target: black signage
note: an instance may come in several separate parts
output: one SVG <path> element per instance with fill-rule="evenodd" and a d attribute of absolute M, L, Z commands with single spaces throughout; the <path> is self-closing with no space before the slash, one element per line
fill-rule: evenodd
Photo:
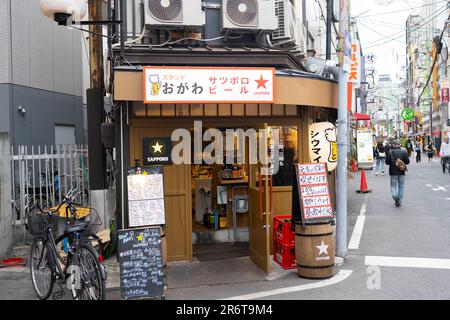
<path fill-rule="evenodd" d="M 118 231 L 118 251 L 120 270 L 120 280 L 121 294 L 123 299 L 138 299 L 160 297 L 164 297 L 164 292 L 163 261 L 161 243 L 161 231 L 159 227 L 152 228 L 132 229 Z"/>
<path fill-rule="evenodd" d="M 164 137 L 160 138 L 143 138 L 143 165 L 156 165 L 171 164 L 172 162 L 171 156 L 172 150 L 172 142 L 170 137 Z"/>

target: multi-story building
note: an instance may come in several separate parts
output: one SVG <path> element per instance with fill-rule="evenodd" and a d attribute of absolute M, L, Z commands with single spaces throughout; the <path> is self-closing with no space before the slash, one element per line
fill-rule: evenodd
<path fill-rule="evenodd" d="M 83 51 L 80 31 L 62 27 L 43 16 L 39 8 L 39 1 L 31 0 L 16 1 L 8 0 L 1 0 L 0 5 L 0 71 L 0 131 L 8 133 L 13 146 L 24 145 L 52 145 L 59 144 L 84 143 L 82 84 L 82 76 L 81 63 Z"/>
<path fill-rule="evenodd" d="M 406 23 L 407 79 L 407 102 L 408 106 L 414 108 L 416 115 L 415 121 L 411 122 L 409 128 L 412 133 L 426 137 L 428 140 L 432 135 L 435 144 L 439 147 L 442 136 L 442 132 L 446 130 L 446 126 L 448 105 L 442 102 L 441 95 L 441 91 L 444 86 L 448 87 L 447 68 L 446 64 L 448 48 L 443 41 L 439 45 L 438 40 L 444 27 L 447 16 L 447 5 L 435 2 L 430 0 L 425 0 L 420 13 L 421 14 L 409 17 Z M 441 45 L 443 54 L 436 55 L 436 50 Z M 435 67 L 431 70 L 434 60 L 437 55 Z M 432 116 L 432 121 L 430 121 L 430 113 Z"/>
<path fill-rule="evenodd" d="M 326 1 L 253 0 L 249 1 L 219 0 L 171 1 L 169 8 L 160 7 L 157 1 L 128 1 L 119 3 L 127 6 L 120 16 L 126 23 L 122 35 L 123 46 L 114 45 L 114 98 L 117 105 L 116 112 L 118 164 L 124 179 L 119 179 L 117 203 L 118 224 L 120 228 L 130 227 L 130 217 L 127 212 L 126 188 L 120 181 L 126 181 L 127 168 L 147 162 L 148 143 L 158 137 L 156 148 L 177 129 L 195 133 L 194 121 L 202 121 L 203 129 L 218 128 L 224 133 L 227 129 L 246 129 L 279 128 L 283 134 L 281 146 L 285 151 L 286 161 L 310 162 L 312 153 L 309 146 L 310 126 L 313 122 L 335 121 L 337 114 L 337 76 L 334 69 L 325 65 L 325 29 Z M 249 241 L 249 257 L 266 273 L 270 268 L 270 240 L 272 217 L 260 214 L 259 202 L 268 189 L 258 180 L 263 177 L 257 174 L 257 165 L 236 166 L 244 172 L 242 180 L 234 182 L 221 179 L 228 169 L 216 164 L 165 163 L 164 168 L 164 181 L 167 251 L 169 261 L 191 261 L 197 254 L 194 244 L 208 241 Z M 291 168 L 284 168 L 283 174 L 274 176 L 272 194 L 273 212 L 292 212 Z M 209 209 L 226 204 L 224 210 L 228 223 L 223 230 L 208 230 L 202 218 L 205 212 L 200 209 L 202 196 L 197 193 L 202 190 L 212 190 L 204 207 Z M 241 90 L 241 100 L 249 92 L 245 86 L 259 83 L 252 89 L 251 94 L 273 90 L 273 100 L 264 103 L 261 96 L 255 101 L 233 101 L 233 90 Z M 236 192 L 243 192 L 244 202 L 248 204 L 248 212 L 233 217 L 233 201 Z M 199 89 L 199 78 L 193 78 L 199 69 L 209 73 L 209 86 Z M 203 100 L 179 97 L 189 88 L 194 94 L 206 94 Z M 218 100 L 215 95 L 226 84 L 231 85 L 223 89 L 230 93 Z M 334 174 L 330 174 L 331 195 L 334 199 Z M 261 75 L 262 69 L 273 69 L 273 76 Z M 149 80 L 153 88 L 145 90 L 143 84 Z M 225 75 L 227 69 L 236 71 L 232 77 Z M 256 70 L 257 78 L 247 76 L 251 70 Z M 145 70 L 155 70 L 147 77 L 142 77 Z M 320 58 L 307 63 L 306 57 Z M 276 86 L 265 87 L 269 80 Z M 189 153 L 202 154 L 193 148 Z M 247 149 L 250 145 L 244 144 L 239 149 Z M 170 73 L 166 76 L 162 75 L 162 69 Z"/>

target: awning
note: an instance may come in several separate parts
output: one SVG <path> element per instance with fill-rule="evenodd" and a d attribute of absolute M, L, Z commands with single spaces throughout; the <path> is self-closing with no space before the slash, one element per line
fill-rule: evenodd
<path fill-rule="evenodd" d="M 361 120 L 371 120 L 371 119 L 370 115 L 359 113 L 354 113 L 353 115 L 354 119 L 358 121 Z"/>

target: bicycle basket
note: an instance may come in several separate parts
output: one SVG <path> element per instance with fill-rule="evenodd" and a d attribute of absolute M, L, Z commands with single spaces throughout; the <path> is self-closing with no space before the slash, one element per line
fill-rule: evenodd
<path fill-rule="evenodd" d="M 35 212 L 29 212 L 27 215 L 27 224 L 28 232 L 33 236 L 44 236 L 49 226 L 53 228 L 55 231 L 56 225 L 56 224 L 55 220 L 50 217 L 46 214 L 39 212 L 33 211 Z"/>
<path fill-rule="evenodd" d="M 87 207 L 88 208 L 82 207 L 76 207 L 76 217 L 87 223 L 87 226 L 84 232 L 87 234 L 97 234 L 97 233 L 102 225 L 102 221 L 99 215 L 95 209 Z"/>

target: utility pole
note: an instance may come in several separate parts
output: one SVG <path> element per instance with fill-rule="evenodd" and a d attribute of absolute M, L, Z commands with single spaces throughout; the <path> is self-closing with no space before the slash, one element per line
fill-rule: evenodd
<path fill-rule="evenodd" d="M 345 257 L 347 254 L 347 183 L 348 149 L 348 121 L 347 98 L 347 73 L 344 69 L 344 63 L 346 43 L 346 36 L 348 32 L 349 24 L 349 0 L 340 0 L 339 13 L 339 90 L 338 123 L 338 155 L 337 178 L 337 202 L 336 225 L 336 255 L 339 257 Z"/>
<path fill-rule="evenodd" d="M 331 53 L 332 39 L 331 41 L 332 29 L 333 9 L 333 0 L 327 0 L 327 7 L 326 28 L 326 60 L 331 60 Z"/>
<path fill-rule="evenodd" d="M 89 184 L 91 190 L 103 190 L 106 186 L 105 180 L 106 172 L 106 161 L 105 152 L 101 138 L 101 127 L 104 117 L 104 104 L 103 59 L 103 28 L 101 24 L 94 24 L 89 26 L 89 48 L 90 70 L 91 88 L 87 90 L 88 139 L 89 158 Z M 88 4 L 89 16 L 89 21 L 102 21 L 102 7 L 103 1 L 93 0 L 89 0 Z"/>

